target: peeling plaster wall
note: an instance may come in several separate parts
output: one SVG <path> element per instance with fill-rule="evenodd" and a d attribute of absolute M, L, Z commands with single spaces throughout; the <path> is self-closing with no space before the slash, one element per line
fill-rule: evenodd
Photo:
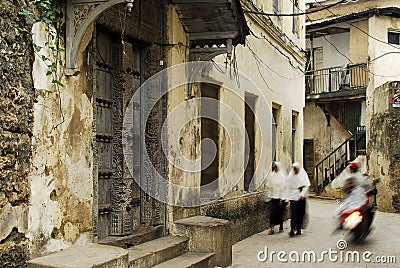
<path fill-rule="evenodd" d="M 335 117 L 330 116 L 330 127 L 326 117 L 322 109 L 312 102 L 306 104 L 304 112 L 304 116 L 306 120 L 304 122 L 304 139 L 314 140 L 314 162 L 317 163 L 320 161 L 336 148 L 345 140 L 350 137 L 350 135 L 343 125 L 339 123 Z"/>
<path fill-rule="evenodd" d="M 349 56 L 350 60 L 354 63 L 363 63 L 367 62 L 369 58 L 368 53 L 369 42 L 368 41 L 369 37 L 363 32 L 370 32 L 369 31 L 369 25 L 368 20 L 361 21 L 355 22 L 350 25 L 350 37 L 351 35 L 350 41 Z M 360 31 L 360 29 L 364 31 Z"/>
<path fill-rule="evenodd" d="M 195 99 L 187 101 L 187 87 L 186 82 L 188 79 L 185 69 L 174 69 L 172 72 L 174 79 L 169 81 L 169 85 L 172 90 L 168 92 L 168 106 L 167 114 L 169 117 L 167 121 L 168 129 L 168 146 L 169 170 L 168 177 L 171 183 L 178 185 L 190 187 L 200 187 L 200 172 L 187 172 L 177 167 L 182 163 L 176 153 L 180 153 L 183 156 L 192 161 L 198 158 L 200 151 L 200 119 L 189 120 L 199 116 L 199 101 Z M 167 54 L 168 65 L 172 66 L 189 61 L 189 51 L 187 48 L 188 42 L 187 37 L 178 15 L 173 5 L 169 5 L 168 16 L 168 39 L 170 44 L 179 44 L 169 48 Z M 186 208 L 175 206 L 168 206 L 167 210 L 169 225 L 173 229 L 173 221 L 200 214 L 198 208 Z M 199 197 L 199 191 L 181 190 L 178 192 L 169 191 L 170 203 L 178 203 L 185 200 L 193 200 L 194 203 Z M 192 87 L 194 96 L 198 97 L 200 93 L 197 84 Z M 190 170 L 199 169 L 199 165 L 188 167 Z M 181 86 L 174 87 L 174 85 L 185 84 Z M 177 109 L 181 112 L 176 113 Z"/>
<path fill-rule="evenodd" d="M 0 4 L 0 135 L 0 267 L 26 267 L 26 261 L 29 257 L 28 242 L 26 236 L 28 221 L 28 209 L 30 194 L 29 187 L 28 172 L 32 159 L 31 142 L 32 136 L 33 106 L 35 94 L 31 74 L 33 57 L 32 38 L 29 33 L 33 23 L 37 19 L 34 14 L 35 10 L 32 1 L 24 1 L 2 0 Z M 21 9 L 31 13 L 28 17 L 20 14 Z M 25 29 L 25 32 L 17 29 Z"/>
<path fill-rule="evenodd" d="M 379 209 L 383 211 L 396 212 L 400 212 L 400 144 L 398 132 L 400 125 L 400 108 L 393 108 L 391 104 L 391 99 L 395 93 L 400 93 L 400 82 L 390 82 L 375 89 L 373 97 L 372 109 L 373 113 L 370 119 L 370 139 L 368 143 L 368 151 L 367 155 L 369 172 L 370 178 L 380 178 L 381 182 L 377 185 L 378 191 L 377 201 Z"/>
<path fill-rule="evenodd" d="M 270 45 L 267 41 L 250 36 L 247 37 L 248 46 L 239 46 L 236 48 L 238 69 L 242 73 L 257 87 L 259 92 L 251 92 L 252 89 L 247 87 L 245 79 L 240 80 L 240 90 L 243 92 L 253 93 L 257 95 L 256 106 L 256 119 L 258 120 L 260 129 L 256 135 L 260 135 L 256 147 L 256 161 L 259 165 L 258 168 L 257 179 L 263 180 L 267 174 L 270 168 L 269 164 L 272 163 L 272 151 L 271 147 L 272 133 L 272 104 L 280 105 L 280 124 L 277 135 L 280 142 L 277 146 L 277 160 L 283 163 L 288 168 L 294 161 L 303 162 L 303 109 L 305 104 L 304 87 L 304 77 L 299 69 L 295 68 L 304 64 L 304 59 L 290 50 L 296 50 L 292 45 L 287 43 L 283 45 L 274 39 L 271 29 L 267 29 L 262 22 L 249 17 L 248 19 L 248 25 L 255 34 L 269 38 L 276 48 Z M 297 119 L 295 159 L 292 159 L 292 118 L 293 112 L 297 114 Z M 223 64 L 225 58 L 217 57 L 218 61 Z M 257 60 L 248 47 L 251 48 L 259 59 Z M 289 57 L 291 62 L 279 52 L 280 51 Z M 261 156 L 260 152 L 268 151 L 265 156 Z M 300 45 L 304 40 L 304 35 L 300 39 Z M 267 105 L 265 107 L 261 106 L 264 101 Z"/>
<path fill-rule="evenodd" d="M 87 61 L 81 60 L 83 64 L 80 76 L 62 79 L 63 87 L 57 88 L 51 84 L 50 76 L 46 76 L 47 68 L 36 54 L 32 72 L 36 94 L 36 101 L 34 107 L 34 118 L 32 148 L 32 166 L 29 176 L 31 187 L 31 194 L 28 223 L 28 237 L 31 242 L 30 250 L 33 257 L 65 248 L 76 243 L 86 243 L 91 241 L 92 219 L 92 195 L 93 191 L 92 170 L 93 157 L 92 144 L 92 134 L 93 109 L 90 79 L 88 71 Z M 47 53 L 44 46 L 47 36 L 43 23 L 35 23 L 32 30 L 35 44 L 43 46 L 43 53 Z M 61 74 L 63 70 L 59 70 Z"/>
<path fill-rule="evenodd" d="M 390 46 L 369 38 L 368 56 L 372 60 L 379 57 L 380 58 L 370 62 L 369 66 L 371 74 L 369 75 L 370 83 L 366 93 L 366 116 L 367 144 L 371 136 L 370 130 L 373 126 L 370 126 L 371 119 L 374 115 L 373 107 L 374 107 L 373 103 L 377 103 L 374 100 L 374 93 L 375 89 L 390 81 L 394 80 L 400 76 L 400 57 L 396 48 Z M 380 17 L 375 16 L 369 19 L 369 34 L 380 40 L 387 40 L 387 33 L 389 29 L 400 29 L 400 18 L 392 18 L 384 16 Z M 393 7 L 400 7 L 400 3 L 398 3 Z M 390 53 L 395 51 L 396 53 Z M 391 54 L 383 55 L 387 53 Z"/>

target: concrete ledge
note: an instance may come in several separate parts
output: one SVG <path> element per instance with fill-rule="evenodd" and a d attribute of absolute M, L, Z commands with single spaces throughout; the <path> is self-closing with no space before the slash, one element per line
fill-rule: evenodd
<path fill-rule="evenodd" d="M 175 226 L 177 234 L 189 238 L 189 252 L 210 253 L 215 252 L 215 258 L 211 262 L 209 267 L 219 266 L 222 267 L 226 267 L 232 264 L 232 238 L 229 221 L 205 216 L 197 216 L 189 218 L 176 221 Z"/>
<path fill-rule="evenodd" d="M 187 246 L 188 238 L 179 237 L 167 236 L 138 245 L 127 249 L 129 253 L 129 268 L 140 267 L 153 267 L 161 263 L 177 257 L 187 252 Z"/>
<path fill-rule="evenodd" d="M 253 193 L 247 193 L 239 196 L 216 201 L 205 205 L 201 207 L 201 215 L 228 220 L 230 224 L 232 238 L 232 242 L 235 243 L 246 238 L 263 231 L 269 227 L 270 202 L 265 201 L 265 192 L 255 192 Z"/>
<path fill-rule="evenodd" d="M 69 248 L 50 255 L 33 259 L 28 262 L 28 267 L 33 268 L 105 268 L 128 268 L 128 251 L 124 249 L 116 247 L 96 244 L 88 244 L 86 245 L 73 246 Z"/>

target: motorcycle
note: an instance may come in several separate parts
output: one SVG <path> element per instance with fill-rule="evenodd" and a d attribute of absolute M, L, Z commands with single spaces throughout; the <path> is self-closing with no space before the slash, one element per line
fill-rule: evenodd
<path fill-rule="evenodd" d="M 339 215 L 339 224 L 335 231 L 342 230 L 342 229 L 346 230 L 350 233 L 351 237 L 351 241 L 354 243 L 361 243 L 366 239 L 369 234 L 371 230 L 371 226 L 374 218 L 377 205 L 376 198 L 377 192 L 376 185 L 380 182 L 379 178 L 372 181 L 371 188 L 365 192 L 368 198 L 367 202 L 361 206 L 351 211 Z"/>

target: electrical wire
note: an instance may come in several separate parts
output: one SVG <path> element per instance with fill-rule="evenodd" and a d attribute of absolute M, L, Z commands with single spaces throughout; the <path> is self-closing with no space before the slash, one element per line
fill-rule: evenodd
<path fill-rule="evenodd" d="M 385 56 L 392 54 L 400 54 L 400 52 L 388 52 L 386 53 L 385 53 L 373 59 L 369 60 L 369 62 L 372 62 L 377 60 Z"/>
<path fill-rule="evenodd" d="M 325 6 L 317 10 L 314 10 L 306 12 L 302 11 L 301 13 L 291 13 L 287 14 L 279 13 L 267 13 L 260 11 L 256 11 L 244 10 L 244 13 L 248 13 L 252 14 L 270 16 L 275 16 L 279 17 L 288 16 L 297 16 L 306 15 L 318 12 L 324 10 L 328 9 L 337 5 L 346 3 L 349 0 L 341 0 L 339 1 Z"/>
<path fill-rule="evenodd" d="M 291 66 L 297 69 L 299 69 L 304 75 L 305 71 L 299 66 L 295 66 L 292 61 L 290 57 L 283 52 L 275 45 L 269 40 L 264 36 L 257 36 L 250 28 L 250 31 L 249 31 L 252 36 L 258 39 L 261 39 L 267 41 L 271 46 L 288 60 Z"/>
<path fill-rule="evenodd" d="M 259 60 L 256 58 L 254 54 L 252 54 L 255 60 L 258 71 L 263 81 L 267 88 L 268 89 L 272 92 L 276 94 L 279 93 L 277 92 L 270 87 L 264 76 L 261 71 L 259 64 Z"/>
<path fill-rule="evenodd" d="M 306 52 L 300 47 L 292 41 L 292 39 L 287 36 L 287 34 L 278 27 L 277 27 L 273 21 L 269 16 L 265 16 L 264 18 L 268 20 L 270 24 L 270 26 L 274 28 L 276 32 L 278 32 L 281 37 L 285 37 L 288 42 L 293 46 L 304 53 Z M 263 10 L 256 5 L 252 0 L 247 0 L 247 4 L 248 2 L 252 7 L 253 8 L 258 11 L 263 12 Z"/>
<path fill-rule="evenodd" d="M 258 61 L 269 70 L 275 74 L 283 78 L 290 80 L 296 80 L 301 78 L 304 77 L 304 72 L 301 76 L 295 77 L 288 77 L 283 75 L 276 71 L 263 61 L 252 48 L 251 49 L 250 43 L 245 44 L 250 51 L 253 56 L 253 57 L 257 58 Z"/>
<path fill-rule="evenodd" d="M 351 26 L 352 26 L 368 36 L 373 39 L 377 41 L 395 48 L 400 50 L 400 47 L 398 47 L 394 45 L 379 39 L 371 35 L 359 27 L 347 21 L 345 21 L 345 23 Z M 331 13 L 333 15 L 337 17 L 340 15 L 334 13 L 334 12 L 329 9 L 331 8 L 327 8 L 327 11 Z M 314 0 L 314 2 L 320 5 L 324 6 L 316 0 Z"/>
<path fill-rule="evenodd" d="M 337 52 L 348 60 L 351 64 L 356 64 L 352 62 L 349 57 L 348 57 L 343 53 L 331 42 L 327 39 L 325 35 L 322 35 L 322 36 Z M 370 71 L 368 67 L 362 67 L 365 71 L 373 75 L 378 77 L 391 78 L 400 76 L 400 74 L 396 75 L 390 75 L 392 76 L 376 74 L 371 71 Z M 307 14 L 306 17 L 310 20 L 308 21 L 314 22 Z M 294 4 L 293 0 L 289 0 L 293 3 Z M 301 9 L 300 11 L 302 11 Z"/>

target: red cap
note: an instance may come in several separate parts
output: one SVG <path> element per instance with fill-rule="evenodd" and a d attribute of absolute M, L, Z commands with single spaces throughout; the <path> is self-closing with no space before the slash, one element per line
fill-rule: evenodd
<path fill-rule="evenodd" d="M 359 163 L 354 161 L 352 162 L 350 162 L 349 165 L 350 168 L 359 168 Z"/>

